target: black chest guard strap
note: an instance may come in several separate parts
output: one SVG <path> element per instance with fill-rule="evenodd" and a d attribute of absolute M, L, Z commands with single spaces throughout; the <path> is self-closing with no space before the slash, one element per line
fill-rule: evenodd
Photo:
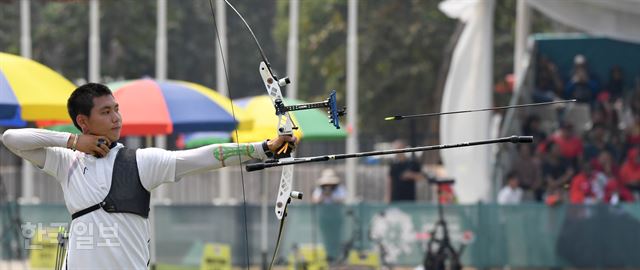
<path fill-rule="evenodd" d="M 72 215 L 72 220 L 101 208 L 110 213 L 129 213 L 136 214 L 144 218 L 148 218 L 150 201 L 150 192 L 145 189 L 141 183 L 137 166 L 136 154 L 136 150 L 130 149 L 125 147 L 118 151 L 114 164 L 111 185 L 108 195 L 102 202 L 77 212 Z"/>

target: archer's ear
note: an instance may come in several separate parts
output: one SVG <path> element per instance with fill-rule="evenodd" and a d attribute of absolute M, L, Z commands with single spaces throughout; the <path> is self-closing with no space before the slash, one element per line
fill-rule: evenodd
<path fill-rule="evenodd" d="M 88 131 L 88 120 L 89 120 L 87 116 L 82 114 L 78 114 L 76 117 L 76 121 L 81 128 L 82 133 L 84 133 L 87 129 Z"/>

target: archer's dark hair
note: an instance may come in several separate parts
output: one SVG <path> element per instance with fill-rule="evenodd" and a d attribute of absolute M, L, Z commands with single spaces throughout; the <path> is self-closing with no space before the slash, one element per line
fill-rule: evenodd
<path fill-rule="evenodd" d="M 78 124 L 76 120 L 76 116 L 80 114 L 90 116 L 92 109 L 94 105 L 93 100 L 96 97 L 100 97 L 108 95 L 112 95 L 111 90 L 106 86 L 101 84 L 95 83 L 87 83 L 75 89 L 69 98 L 67 102 L 67 106 L 68 112 L 76 128 L 82 130 Z"/>

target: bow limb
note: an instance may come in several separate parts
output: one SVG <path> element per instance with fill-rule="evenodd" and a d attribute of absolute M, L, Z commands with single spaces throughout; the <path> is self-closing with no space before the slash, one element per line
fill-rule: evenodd
<path fill-rule="evenodd" d="M 295 125 L 289 112 L 285 110 L 281 110 L 283 99 L 279 84 L 268 68 L 266 62 L 261 62 L 259 68 L 260 74 L 265 85 L 266 90 L 276 110 L 276 116 L 278 117 L 277 132 L 278 136 L 292 136 Z M 285 166 L 282 171 L 281 182 L 280 180 L 279 189 L 276 201 L 275 212 L 278 219 L 283 220 L 286 214 L 286 207 L 289 201 L 292 190 L 293 166 Z M 282 155 L 277 159 L 282 161 L 289 160 L 293 160 L 291 151 Z M 284 145 L 287 149 L 291 145 Z"/>
<path fill-rule="evenodd" d="M 260 62 L 259 71 L 262 79 L 265 85 L 266 90 L 273 104 L 276 111 L 276 116 L 278 117 L 277 132 L 278 136 L 292 136 L 294 128 L 296 128 L 289 111 L 283 109 L 283 98 L 278 81 L 269 68 L 267 62 Z M 276 215 L 280 221 L 279 229 L 274 252 L 269 266 L 269 270 L 272 268 L 278 253 L 280 243 L 284 230 L 288 204 L 291 200 L 293 176 L 293 165 L 283 166 L 277 195 L 276 199 L 275 210 Z M 280 161 L 293 161 L 292 152 L 294 146 L 287 143 L 282 148 L 282 154 L 276 153 L 276 157 Z M 301 199 L 302 193 L 297 199 Z"/>

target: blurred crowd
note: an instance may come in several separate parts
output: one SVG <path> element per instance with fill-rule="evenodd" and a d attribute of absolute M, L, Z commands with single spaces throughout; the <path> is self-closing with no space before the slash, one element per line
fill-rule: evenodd
<path fill-rule="evenodd" d="M 542 57 L 538 58 L 535 75 L 535 88 L 531 95 L 534 102 L 546 102 L 564 99 L 576 99 L 577 103 L 570 103 L 546 109 L 550 114 L 539 113 L 528 115 L 523 123 L 522 134 L 534 136 L 534 144 L 523 144 L 519 145 L 517 158 L 505 180 L 505 185 L 498 195 L 498 202 L 503 203 L 516 203 L 522 201 L 536 201 L 554 205 L 562 203 L 583 204 L 631 202 L 640 200 L 640 89 L 637 82 L 626 82 L 623 70 L 618 66 L 611 66 L 608 78 L 599 78 L 591 72 L 587 58 L 582 55 L 576 55 L 568 79 L 564 80 L 552 60 Z"/>

